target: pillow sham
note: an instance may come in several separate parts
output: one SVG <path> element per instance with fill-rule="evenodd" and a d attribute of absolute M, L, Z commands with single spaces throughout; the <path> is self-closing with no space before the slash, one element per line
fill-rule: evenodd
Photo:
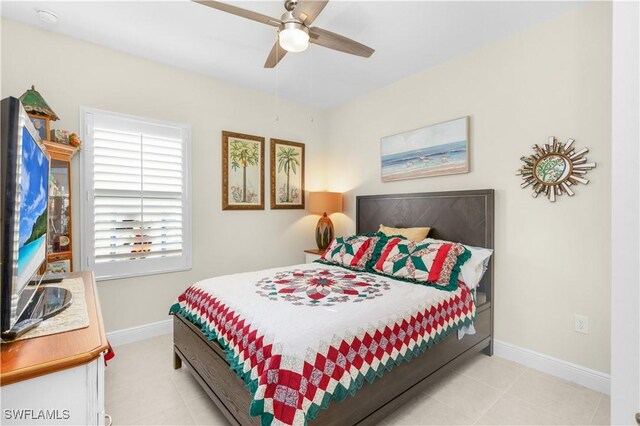
<path fill-rule="evenodd" d="M 398 236 L 402 236 L 412 241 L 416 242 L 424 240 L 427 236 L 430 230 L 430 227 L 420 227 L 402 228 L 398 228 L 388 227 L 382 224 L 381 224 L 378 232 L 382 233 L 388 237 Z"/>
<path fill-rule="evenodd" d="M 466 284 L 469 289 L 474 289 L 478 286 L 488 267 L 491 255 L 493 254 L 493 250 L 488 248 L 469 246 L 470 245 L 461 244 L 471 253 L 471 257 L 461 267 L 460 279 Z M 425 241 L 444 243 L 450 243 L 447 241 L 428 238 Z"/>
<path fill-rule="evenodd" d="M 327 248 L 319 260 L 322 263 L 331 264 L 340 266 L 359 271 L 365 271 L 381 236 L 374 235 L 356 235 L 358 234 L 347 237 L 338 237 L 333 240 Z"/>
<path fill-rule="evenodd" d="M 410 241 L 400 237 L 393 237 L 380 241 L 379 257 L 372 266 L 373 271 L 393 278 L 431 285 L 444 290 L 454 290 L 458 288 L 458 279 L 461 265 L 472 255 L 461 244 L 446 242 L 429 242 L 425 240 L 418 242 Z"/>

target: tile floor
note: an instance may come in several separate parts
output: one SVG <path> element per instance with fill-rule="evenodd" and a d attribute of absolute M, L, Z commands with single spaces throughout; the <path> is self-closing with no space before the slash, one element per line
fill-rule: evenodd
<path fill-rule="evenodd" d="M 609 424 L 609 400 L 608 396 L 503 359 L 479 354 L 458 371 L 449 375 L 383 421 L 380 425 L 570 425 Z M 227 422 L 185 367 L 178 370 L 172 369 L 172 349 L 171 334 L 116 347 L 116 356 L 106 368 L 106 411 L 112 416 L 114 425 L 226 425 Z"/>

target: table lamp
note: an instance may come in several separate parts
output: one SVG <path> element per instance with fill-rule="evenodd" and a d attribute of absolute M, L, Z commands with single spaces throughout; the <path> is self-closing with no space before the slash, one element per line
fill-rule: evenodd
<path fill-rule="evenodd" d="M 334 229 L 333 224 L 328 215 L 342 211 L 342 194 L 335 192 L 310 192 L 308 202 L 308 213 L 322 215 L 318 221 L 315 232 L 317 245 L 320 250 L 326 249 L 334 237 Z"/>

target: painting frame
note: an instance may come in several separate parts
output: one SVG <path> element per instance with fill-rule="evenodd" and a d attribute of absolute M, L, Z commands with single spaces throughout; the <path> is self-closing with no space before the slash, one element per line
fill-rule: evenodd
<path fill-rule="evenodd" d="M 431 124 L 418 128 L 380 138 L 380 145 L 381 182 L 388 182 L 429 177 L 470 173 L 470 154 L 469 150 L 470 136 L 470 116 L 464 116 Z M 406 142 L 406 150 L 388 153 L 401 146 Z M 453 142 L 447 141 L 452 138 L 456 138 Z M 385 154 L 385 142 L 387 145 Z"/>
<path fill-rule="evenodd" d="M 222 131 L 222 210 L 264 210 L 265 202 L 264 191 L 265 169 L 264 163 L 265 147 L 265 138 L 263 137 L 246 134 L 227 131 Z M 259 157 L 255 165 L 258 169 L 259 179 L 258 190 L 259 188 L 259 202 L 254 203 L 238 202 L 229 196 L 230 190 L 230 175 L 237 172 L 233 168 L 233 160 L 230 161 L 230 155 L 231 151 L 230 146 L 234 139 L 259 145 L 258 152 Z M 246 176 L 242 185 L 246 188 Z M 246 189 L 243 189 L 243 197 Z"/>
<path fill-rule="evenodd" d="M 30 118 L 35 129 L 39 136 L 41 141 L 49 140 L 50 130 L 50 118 L 38 115 L 32 114 L 27 113 L 28 117 Z"/>
<path fill-rule="evenodd" d="M 274 138 L 270 138 L 270 209 L 305 209 L 305 144 L 303 143 Z M 293 164 L 290 170 L 296 174 L 296 164 L 300 169 L 299 180 L 294 183 L 299 183 L 299 192 L 298 197 L 300 201 L 296 203 L 288 203 L 280 202 L 277 195 L 278 194 L 279 182 L 278 178 L 280 170 L 277 149 L 278 146 L 290 147 L 294 150 L 299 150 L 299 161 Z M 285 162 L 282 168 L 286 168 Z M 285 192 L 290 192 L 287 188 Z"/>

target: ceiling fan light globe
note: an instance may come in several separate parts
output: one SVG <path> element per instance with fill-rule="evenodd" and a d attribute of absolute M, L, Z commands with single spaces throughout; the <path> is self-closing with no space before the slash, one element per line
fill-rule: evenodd
<path fill-rule="evenodd" d="M 289 52 L 301 52 L 307 49 L 309 44 L 309 36 L 307 28 L 300 24 L 290 23 L 286 23 L 283 28 L 279 33 L 279 45 L 285 50 Z"/>

